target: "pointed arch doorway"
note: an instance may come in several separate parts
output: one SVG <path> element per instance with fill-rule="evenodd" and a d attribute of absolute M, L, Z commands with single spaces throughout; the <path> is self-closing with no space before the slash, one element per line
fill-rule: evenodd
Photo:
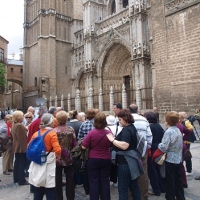
<path fill-rule="evenodd" d="M 132 77 L 133 71 L 131 57 L 131 55 L 129 51 L 126 47 L 119 43 L 114 43 L 109 49 L 106 54 L 103 61 L 102 66 L 102 84 L 103 94 L 104 110 L 109 110 L 109 99 L 110 89 L 111 85 L 113 87 L 114 97 L 114 102 L 121 102 L 122 104 L 122 85 L 124 84 L 126 88 L 127 96 L 127 105 L 131 105 L 130 104 L 135 98 L 135 96 L 133 88 L 133 81 Z"/>

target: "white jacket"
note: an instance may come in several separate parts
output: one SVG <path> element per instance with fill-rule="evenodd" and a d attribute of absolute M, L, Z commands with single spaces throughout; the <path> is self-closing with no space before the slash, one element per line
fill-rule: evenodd
<path fill-rule="evenodd" d="M 35 186 L 36 187 L 40 187 L 51 188 L 55 187 L 55 177 L 56 161 L 56 157 L 54 152 L 50 152 L 48 156 L 47 155 L 47 160 L 45 164 L 41 165 L 37 164 L 33 162 L 31 162 L 30 166 L 28 172 L 29 170 L 29 183 Z"/>
<path fill-rule="evenodd" d="M 135 120 L 134 125 L 137 130 L 138 134 L 139 134 L 145 138 L 147 142 L 148 148 L 148 149 L 151 148 L 152 140 L 153 138 L 149 123 L 144 117 L 135 113 L 132 113 L 134 120 Z"/>

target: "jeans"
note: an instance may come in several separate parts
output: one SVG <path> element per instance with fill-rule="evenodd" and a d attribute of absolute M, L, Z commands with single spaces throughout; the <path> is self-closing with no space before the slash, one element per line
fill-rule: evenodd
<path fill-rule="evenodd" d="M 56 200 L 56 192 L 55 187 L 53 188 L 37 187 L 34 187 L 34 200 L 43 200 L 43 197 L 45 193 L 46 195 L 46 199 L 49 200 Z"/>
<path fill-rule="evenodd" d="M 27 160 L 26 157 L 26 153 L 15 153 L 14 169 L 13 176 L 14 179 L 14 183 L 24 184 L 22 183 L 26 182 L 24 170 L 25 170 L 26 160 Z"/>
<path fill-rule="evenodd" d="M 118 184 L 119 200 L 128 200 L 128 187 L 130 191 L 134 200 L 141 200 L 141 196 L 138 184 L 138 180 L 137 179 L 133 180 L 131 180 L 131 176 L 130 171 L 128 164 L 119 164 L 118 167 Z"/>

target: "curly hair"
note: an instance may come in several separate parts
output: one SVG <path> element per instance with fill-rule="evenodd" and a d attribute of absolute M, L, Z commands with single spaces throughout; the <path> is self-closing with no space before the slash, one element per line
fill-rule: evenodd
<path fill-rule="evenodd" d="M 125 122 L 130 124 L 133 123 L 134 123 L 134 119 L 130 111 L 131 110 L 125 109 L 121 109 L 118 114 L 118 118 L 122 118 Z"/>
<path fill-rule="evenodd" d="M 4 121 L 7 122 L 11 117 L 12 119 L 12 115 L 8 114 L 4 117 Z"/>
<path fill-rule="evenodd" d="M 179 121 L 179 114 L 175 111 L 169 111 L 171 112 L 167 112 L 167 114 L 165 116 L 165 120 L 169 126 L 176 126 L 176 125 Z"/>

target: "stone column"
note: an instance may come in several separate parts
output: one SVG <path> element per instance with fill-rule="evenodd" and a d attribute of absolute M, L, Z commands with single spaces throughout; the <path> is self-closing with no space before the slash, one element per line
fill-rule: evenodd
<path fill-rule="evenodd" d="M 89 89 L 88 93 L 89 91 L 88 102 L 88 109 L 92 109 L 93 107 L 93 88 L 89 88 Z"/>
<path fill-rule="evenodd" d="M 136 86 L 136 104 L 138 107 L 138 111 L 141 111 L 141 94 L 139 81 Z"/>
<path fill-rule="evenodd" d="M 102 89 L 100 87 L 99 94 L 99 110 L 102 111 L 103 111 L 103 102 Z"/>
<path fill-rule="evenodd" d="M 114 99 L 113 87 L 111 85 L 110 90 L 110 111 L 114 110 L 113 109 Z"/>
<path fill-rule="evenodd" d="M 81 111 L 81 104 L 80 95 L 80 91 L 78 88 L 76 91 L 75 107 L 75 108 L 78 112 Z"/>
<path fill-rule="evenodd" d="M 63 93 L 61 96 L 61 106 L 64 110 L 64 104 L 63 97 Z"/>
<path fill-rule="evenodd" d="M 55 97 L 55 107 L 57 107 L 57 94 Z"/>
<path fill-rule="evenodd" d="M 123 83 L 122 88 L 122 107 L 123 109 L 127 108 L 127 94 L 125 89 L 125 85 Z"/>
<path fill-rule="evenodd" d="M 70 93 L 68 93 L 68 111 L 71 111 L 71 104 Z"/>

